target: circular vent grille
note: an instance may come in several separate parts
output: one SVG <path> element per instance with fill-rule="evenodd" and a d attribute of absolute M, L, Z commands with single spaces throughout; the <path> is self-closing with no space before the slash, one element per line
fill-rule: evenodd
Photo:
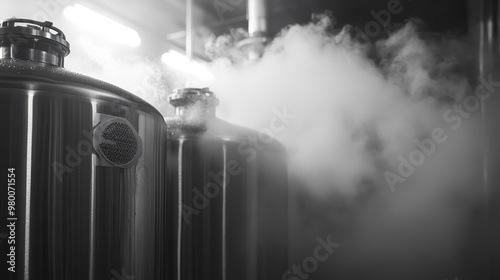
<path fill-rule="evenodd" d="M 113 118 L 101 124 L 95 129 L 96 149 L 101 156 L 103 158 L 113 166 L 122 167 L 127 167 L 135 163 L 135 162 L 141 153 L 141 141 L 135 130 L 127 120 L 119 118 Z"/>

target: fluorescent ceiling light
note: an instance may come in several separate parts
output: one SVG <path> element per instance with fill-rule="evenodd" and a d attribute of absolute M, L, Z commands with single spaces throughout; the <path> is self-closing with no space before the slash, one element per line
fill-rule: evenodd
<path fill-rule="evenodd" d="M 208 71 L 204 65 L 198 62 L 194 61 L 190 62 L 188 58 L 183 54 L 173 50 L 170 50 L 162 55 L 162 61 L 166 64 L 174 68 L 182 71 L 200 79 L 206 81 L 214 80 L 214 76 Z"/>
<path fill-rule="evenodd" d="M 95 32 L 98 32 L 115 41 L 121 44 L 127 45 L 131 47 L 137 47 L 142 43 L 138 33 L 134 30 L 100 14 L 79 4 L 74 4 L 76 5 L 66 7 L 63 14 L 69 19 L 79 25 Z"/>

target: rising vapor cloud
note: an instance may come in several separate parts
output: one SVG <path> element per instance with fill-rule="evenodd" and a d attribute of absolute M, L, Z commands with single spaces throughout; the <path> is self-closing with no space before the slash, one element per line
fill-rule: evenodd
<path fill-rule="evenodd" d="M 457 131 L 442 115 L 472 92 L 467 65 L 467 47 L 462 39 L 447 35 L 425 33 L 421 22 L 414 20 L 392 31 L 387 39 L 371 42 L 357 38 L 352 26 L 334 27 L 330 16 L 321 16 L 311 23 L 286 27 L 269 45 L 259 61 L 247 61 L 244 53 L 236 48 L 236 42 L 246 35 L 241 31 L 217 38 L 208 44 L 208 53 L 215 57 L 212 68 L 216 78 L 209 86 L 221 99 L 220 116 L 229 121 L 271 134 L 285 144 L 289 151 L 291 186 L 291 261 L 298 263 L 310 254 L 316 238 L 330 233 L 343 247 L 336 257 L 322 264 L 312 279 L 337 276 L 345 279 L 421 279 L 433 275 L 454 276 L 461 268 L 471 229 L 476 226 L 474 214 L 481 202 L 478 126 L 479 112 L 473 113 Z M 397 174 L 402 159 L 409 162 L 412 151 L 421 149 L 419 144 L 431 138 L 436 128 L 441 132 L 441 140 L 415 169 L 412 175 L 397 184 L 392 191 L 384 174 L 390 172 Z M 275 110 L 283 108 L 295 116 L 285 130 L 269 130 L 269 122 Z"/>

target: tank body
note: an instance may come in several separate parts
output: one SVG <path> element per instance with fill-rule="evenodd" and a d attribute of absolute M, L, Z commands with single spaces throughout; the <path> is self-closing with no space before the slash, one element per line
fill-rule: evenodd
<path fill-rule="evenodd" d="M 172 197 L 177 197 L 178 207 L 177 212 L 169 214 L 177 217 L 176 224 L 168 225 L 178 229 L 175 237 L 177 241 L 176 255 L 177 279 L 231 279 L 248 280 L 281 279 L 287 267 L 287 167 L 285 150 L 278 142 L 251 130 L 236 126 L 215 118 L 213 94 L 205 89 L 183 89 L 172 95 L 170 101 L 176 108 L 176 116 L 167 120 L 167 185 Z"/>
<path fill-rule="evenodd" d="M 0 63 L 0 113 L 2 120 L 0 127 L 3 133 L 0 158 L 2 171 L 14 173 L 15 178 L 7 193 L 7 187 L 0 192 L 1 205 L 0 220 L 15 223 L 15 230 L 9 231 L 6 236 L 15 235 L 15 244 L 1 243 L 2 279 L 23 280 L 39 279 L 60 280 L 74 279 L 96 280 L 122 279 L 167 279 L 169 268 L 165 265 L 164 240 L 166 225 L 163 208 L 165 200 L 165 157 L 166 125 L 162 116 L 153 107 L 129 93 L 109 84 L 65 70 L 62 66 L 62 59 L 67 53 L 63 33 L 54 35 L 51 24 L 16 19 L 3 24 L 0 30 L 1 56 Z M 13 268 L 14 272 L 2 268 L 4 264 Z M 10 257 L 3 252 L 12 252 L 16 256 Z M 29 25 L 18 26 L 21 22 Z"/>

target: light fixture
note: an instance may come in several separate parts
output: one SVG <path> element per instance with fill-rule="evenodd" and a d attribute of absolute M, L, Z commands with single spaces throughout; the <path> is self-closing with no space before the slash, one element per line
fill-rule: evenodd
<path fill-rule="evenodd" d="M 90 30 L 98 31 L 105 34 L 107 38 L 109 38 L 121 44 L 127 45 L 131 47 L 137 47 L 142 43 L 138 33 L 134 30 L 126 26 L 115 21 L 79 4 L 74 4 L 76 5 L 66 7 L 63 14 L 69 19 L 82 27 L 88 28 Z"/>
<path fill-rule="evenodd" d="M 183 54 L 174 50 L 170 50 L 162 55 L 162 61 L 166 64 L 176 69 L 184 72 L 200 79 L 204 81 L 209 81 L 214 79 L 214 76 L 207 69 L 204 65 L 196 61 L 191 61 Z"/>

